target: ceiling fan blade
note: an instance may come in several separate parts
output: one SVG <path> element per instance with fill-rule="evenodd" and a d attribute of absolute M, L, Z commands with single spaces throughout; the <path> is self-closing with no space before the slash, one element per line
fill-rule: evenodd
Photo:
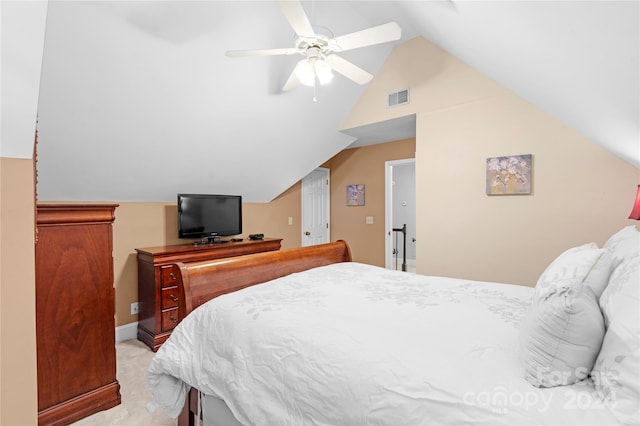
<path fill-rule="evenodd" d="M 331 66 L 333 70 L 361 85 L 369 83 L 373 77 L 373 75 L 359 67 L 335 54 L 330 54 L 325 59 Z"/>
<path fill-rule="evenodd" d="M 283 0 L 278 0 L 277 3 L 296 34 L 303 37 L 314 37 L 315 33 L 301 4 L 299 1 Z"/>
<path fill-rule="evenodd" d="M 299 80 L 295 74 L 295 68 L 294 68 L 285 84 L 284 85 L 282 89 L 283 92 L 291 91 L 299 86 Z"/>
<path fill-rule="evenodd" d="M 258 56 L 286 55 L 289 55 L 299 53 L 298 49 L 294 48 L 278 48 L 274 49 L 270 49 L 248 50 L 238 50 L 228 51 L 225 53 L 227 57 L 235 57 Z"/>
<path fill-rule="evenodd" d="M 401 38 L 401 27 L 394 21 L 388 23 L 356 32 L 337 37 L 331 40 L 329 46 L 332 51 L 340 52 L 387 42 L 397 40 Z"/>

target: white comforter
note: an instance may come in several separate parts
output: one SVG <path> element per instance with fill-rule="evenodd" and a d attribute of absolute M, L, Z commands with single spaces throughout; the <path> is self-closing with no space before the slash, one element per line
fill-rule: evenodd
<path fill-rule="evenodd" d="M 311 424 L 334 425 L 501 424 L 614 424 L 614 418 L 601 403 L 589 381 L 570 386 L 547 389 L 535 388 L 525 381 L 517 355 L 518 326 L 531 297 L 532 288 L 409 274 L 357 263 L 340 263 L 295 274 L 217 298 L 198 308 L 180 323 L 155 356 L 149 368 L 149 382 L 156 403 L 163 406 L 170 416 L 177 417 L 189 387 L 223 398 L 240 422 L 249 425 L 296 425 Z"/>

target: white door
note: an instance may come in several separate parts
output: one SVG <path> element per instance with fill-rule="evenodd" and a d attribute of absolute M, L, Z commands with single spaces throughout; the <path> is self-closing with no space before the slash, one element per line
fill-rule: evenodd
<path fill-rule="evenodd" d="M 306 246 L 327 243 L 330 241 L 330 226 L 329 222 L 330 214 L 330 208 L 329 204 L 330 192 L 329 169 L 323 168 L 318 168 L 302 179 L 302 246 Z"/>

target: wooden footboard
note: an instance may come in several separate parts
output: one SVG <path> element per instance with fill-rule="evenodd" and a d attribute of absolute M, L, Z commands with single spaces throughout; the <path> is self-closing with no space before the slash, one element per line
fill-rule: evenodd
<path fill-rule="evenodd" d="M 350 250 L 345 240 L 337 242 L 292 249 L 268 252 L 200 262 L 184 263 L 177 263 L 173 265 L 173 272 L 178 278 L 178 286 L 182 294 L 180 309 L 186 315 L 202 304 L 218 296 L 287 275 L 316 267 L 342 262 L 348 262 L 352 260 Z M 178 419 L 178 426 L 193 425 L 197 408 L 197 392 L 193 389 L 187 399 L 182 413 Z"/>
<path fill-rule="evenodd" d="M 186 315 L 202 304 L 218 296 L 293 273 L 317 267 L 340 262 L 351 261 L 351 254 L 347 243 L 342 240 L 337 242 L 292 249 L 246 255 L 208 261 L 185 263 L 177 263 L 173 266 L 178 273 L 178 285 L 183 295 L 181 308 Z"/>

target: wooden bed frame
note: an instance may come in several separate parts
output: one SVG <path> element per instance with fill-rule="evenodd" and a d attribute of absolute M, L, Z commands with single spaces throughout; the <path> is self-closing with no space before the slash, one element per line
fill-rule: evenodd
<path fill-rule="evenodd" d="M 342 262 L 348 262 L 352 260 L 350 249 L 345 240 L 337 242 L 278 251 L 267 252 L 213 260 L 188 263 L 177 263 L 172 265 L 173 272 L 178 278 L 178 286 L 182 294 L 180 308 L 182 317 L 206 302 L 221 295 L 287 275 L 316 267 Z M 178 426 L 193 426 L 197 417 L 197 389 L 192 389 L 186 400 L 185 405 L 178 419 Z"/>

